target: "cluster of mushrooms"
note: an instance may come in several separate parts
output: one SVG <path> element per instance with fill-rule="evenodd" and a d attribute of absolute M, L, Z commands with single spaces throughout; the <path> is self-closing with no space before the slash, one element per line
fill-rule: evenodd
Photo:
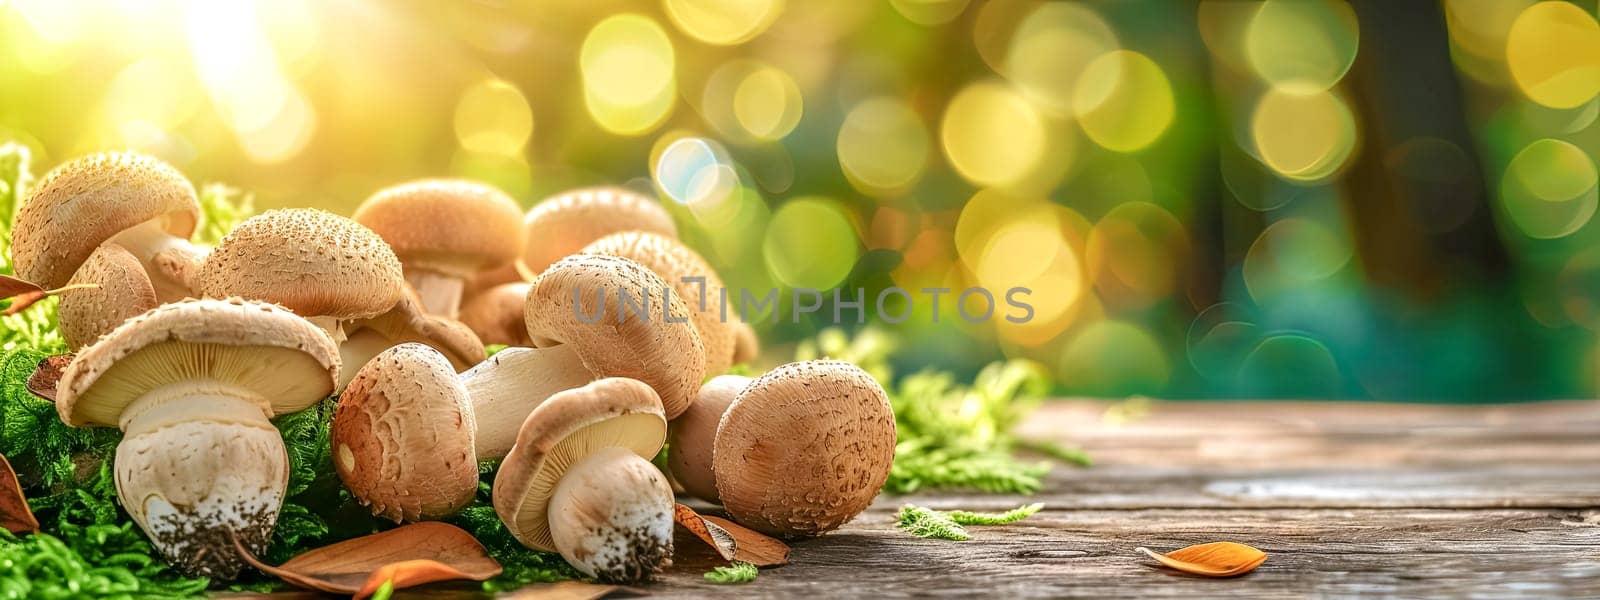
<path fill-rule="evenodd" d="M 652 199 L 618 188 L 584 188 L 544 201 L 525 215 L 513 200 L 490 186 L 460 180 L 427 180 L 390 187 L 369 198 L 350 219 L 311 209 L 273 210 L 251 217 L 209 249 L 189 242 L 201 215 L 194 188 L 180 172 L 156 159 L 132 153 L 106 153 L 71 160 L 45 176 L 16 216 L 12 253 L 19 276 L 47 288 L 62 288 L 58 317 L 75 354 L 58 385 L 57 409 L 63 422 L 76 427 L 119 427 L 125 434 L 113 461 L 120 502 L 168 560 L 187 573 L 232 579 L 243 564 L 233 545 L 263 552 L 287 490 L 286 446 L 269 419 L 339 395 L 331 427 L 333 463 L 349 492 L 375 514 L 398 522 L 446 518 L 470 504 L 477 489 L 479 460 L 503 459 L 493 484 L 494 509 L 517 539 L 530 548 L 559 552 L 580 571 L 606 581 L 644 581 L 671 558 L 675 480 L 687 494 L 722 504 L 736 521 L 770 535 L 791 538 L 827 533 L 864 510 L 887 478 L 895 440 L 895 421 L 883 389 L 859 367 L 828 360 L 786 364 L 756 378 L 715 375 L 756 355 L 755 336 L 744 323 L 723 321 L 714 307 L 690 308 L 703 279 L 715 298 L 722 284 L 703 259 L 679 240 L 668 212 Z M 618 290 L 661 307 L 670 318 L 642 319 L 615 309 L 599 322 L 583 322 L 572 303 L 593 302 Z M 670 438 L 670 479 L 650 462 Z M 484 342 L 512 346 L 487 359 Z"/>

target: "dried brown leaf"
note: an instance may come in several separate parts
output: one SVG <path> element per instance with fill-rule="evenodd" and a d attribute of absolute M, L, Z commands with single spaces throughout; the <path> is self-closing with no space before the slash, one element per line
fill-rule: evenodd
<path fill-rule="evenodd" d="M 1214 542 L 1191 546 L 1164 554 L 1160 554 L 1143 547 L 1137 549 L 1166 566 L 1187 573 L 1210 577 L 1232 577 L 1251 572 L 1266 560 L 1267 554 L 1251 546 L 1233 542 Z"/>
<path fill-rule="evenodd" d="M 500 600 L 595 600 L 618 592 L 639 593 L 638 590 L 621 586 L 591 583 L 579 581 L 565 581 L 553 583 L 529 585 L 514 591 L 496 596 Z"/>
<path fill-rule="evenodd" d="M 737 541 L 729 531 L 718 525 L 708 522 L 693 509 L 682 504 L 675 504 L 674 511 L 674 520 L 687 531 L 713 548 L 722 559 L 728 561 L 734 560 L 737 552 Z"/>
<path fill-rule="evenodd" d="M 32 513 L 23 493 L 17 475 L 5 457 L 0 456 L 0 527 L 14 534 L 39 532 L 39 523 Z"/>
<path fill-rule="evenodd" d="M 40 360 L 35 370 L 26 381 L 26 386 L 29 391 L 39 397 L 53 402 L 56 398 L 57 385 L 65 369 L 75 355 L 67 354 L 65 355 L 50 356 Z"/>
<path fill-rule="evenodd" d="M 251 554 L 235 538 L 235 546 L 245 560 L 258 569 L 294 585 L 331 593 L 353 594 L 358 598 L 368 596 L 388 580 L 397 589 L 438 581 L 460 579 L 483 581 L 501 573 L 502 567 L 489 556 L 483 546 L 466 531 L 451 525 L 435 522 L 423 522 L 337 543 L 303 553 L 276 567 L 265 564 Z"/>
<path fill-rule="evenodd" d="M 700 514 L 685 505 L 676 504 L 674 516 L 676 522 L 717 551 L 724 560 L 749 562 L 759 567 L 778 566 L 788 564 L 789 547 L 781 541 L 723 518 Z"/>

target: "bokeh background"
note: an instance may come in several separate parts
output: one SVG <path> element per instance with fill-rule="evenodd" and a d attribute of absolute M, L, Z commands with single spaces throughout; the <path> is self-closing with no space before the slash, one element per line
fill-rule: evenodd
<path fill-rule="evenodd" d="M 127 147 L 163 156 L 200 183 L 226 182 L 252 193 L 257 207 L 314 206 L 345 214 L 381 186 L 425 176 L 465 176 L 493 182 L 527 205 L 565 188 L 612 182 L 658 193 L 696 245 L 733 286 L 866 289 L 940 287 L 1031 288 L 1036 317 L 1026 325 L 963 322 L 946 296 L 937 321 L 925 297 L 904 324 L 867 323 L 897 342 L 896 367 L 969 371 L 999 357 L 1031 357 L 1054 372 L 1063 393 L 1201 398 L 1291 396 L 1463 401 L 1592 396 L 1600 375 L 1600 255 L 1595 156 L 1600 155 L 1600 33 L 1594 1 L 1484 0 L 1050 3 L 1000 0 L 478 0 L 0 0 L 0 141 L 27 145 L 44 168 L 87 151 Z M 771 345 L 808 338 L 826 323 L 784 319 L 758 325 Z"/>

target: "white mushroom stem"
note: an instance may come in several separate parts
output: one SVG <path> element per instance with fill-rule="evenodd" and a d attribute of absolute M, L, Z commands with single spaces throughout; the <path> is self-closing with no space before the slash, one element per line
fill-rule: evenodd
<path fill-rule="evenodd" d="M 476 451 L 479 459 L 504 457 L 516 442 L 518 432 L 527 416 L 550 396 L 562 391 L 583 386 L 596 378 L 585 366 L 570 345 L 558 345 L 544 348 L 513 347 L 505 349 L 460 375 L 469 393 L 477 426 Z"/>
<path fill-rule="evenodd" d="M 419 297 L 424 311 L 429 314 L 439 315 L 454 319 L 459 314 L 460 302 L 465 283 L 464 278 L 429 269 L 415 268 L 406 268 L 405 273 L 406 280 Z"/>
<path fill-rule="evenodd" d="M 111 238 L 110 242 L 124 247 L 142 263 L 149 274 L 159 301 L 166 303 L 197 296 L 193 279 L 198 273 L 207 251 L 185 239 L 179 238 L 168 233 L 161 219 L 155 219 L 123 231 Z"/>
<path fill-rule="evenodd" d="M 158 387 L 131 403 L 124 412 L 120 423 L 125 433 L 114 458 L 115 481 L 120 502 L 165 557 L 185 572 L 231 580 L 243 564 L 232 547 L 234 535 L 247 549 L 257 553 L 265 551 L 286 491 L 288 472 L 286 449 L 278 432 L 268 420 L 264 400 L 249 397 L 244 391 L 216 381 L 193 381 Z"/>
<path fill-rule="evenodd" d="M 562 477 L 555 489 L 548 505 L 548 520 L 554 545 L 569 563 L 585 574 L 607 582 L 632 583 L 648 580 L 672 553 L 673 495 L 665 477 L 649 462 L 628 449 L 610 447 L 597 450 L 572 466 Z"/>
<path fill-rule="evenodd" d="M 372 328 L 360 328 L 348 334 L 346 338 L 338 343 L 341 357 L 341 369 L 338 380 L 337 389 L 342 391 L 367 362 L 385 350 L 396 345 L 394 341 Z"/>

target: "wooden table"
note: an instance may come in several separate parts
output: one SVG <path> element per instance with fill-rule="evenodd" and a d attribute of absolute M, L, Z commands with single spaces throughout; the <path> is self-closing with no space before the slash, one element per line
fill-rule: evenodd
<path fill-rule="evenodd" d="M 712 586 L 701 580 L 705 565 L 681 564 L 645 590 L 653 597 L 698 598 L 713 595 L 802 598 L 945 596 L 955 597 L 1238 598 L 1475 596 L 1497 598 L 1600 595 L 1600 468 L 1600 402 L 1571 402 L 1465 407 L 1348 403 L 1157 403 L 1143 419 L 1119 425 L 1102 419 L 1106 404 L 1074 401 L 1048 404 L 1024 425 L 1024 434 L 1081 444 L 1097 462 L 1093 468 L 1056 467 L 1045 490 L 1031 497 L 941 493 L 880 497 L 871 510 L 840 531 L 795 545 L 791 565 L 763 571 L 757 582 L 739 586 Z M 998 510 L 1033 501 L 1046 502 L 1046 510 L 1013 526 L 973 528 L 970 542 L 921 540 L 893 529 L 894 512 L 907 501 L 936 508 Z M 1250 543 L 1271 555 L 1256 572 L 1236 579 L 1202 579 L 1159 568 L 1134 548 L 1166 550 L 1219 539 Z"/>

